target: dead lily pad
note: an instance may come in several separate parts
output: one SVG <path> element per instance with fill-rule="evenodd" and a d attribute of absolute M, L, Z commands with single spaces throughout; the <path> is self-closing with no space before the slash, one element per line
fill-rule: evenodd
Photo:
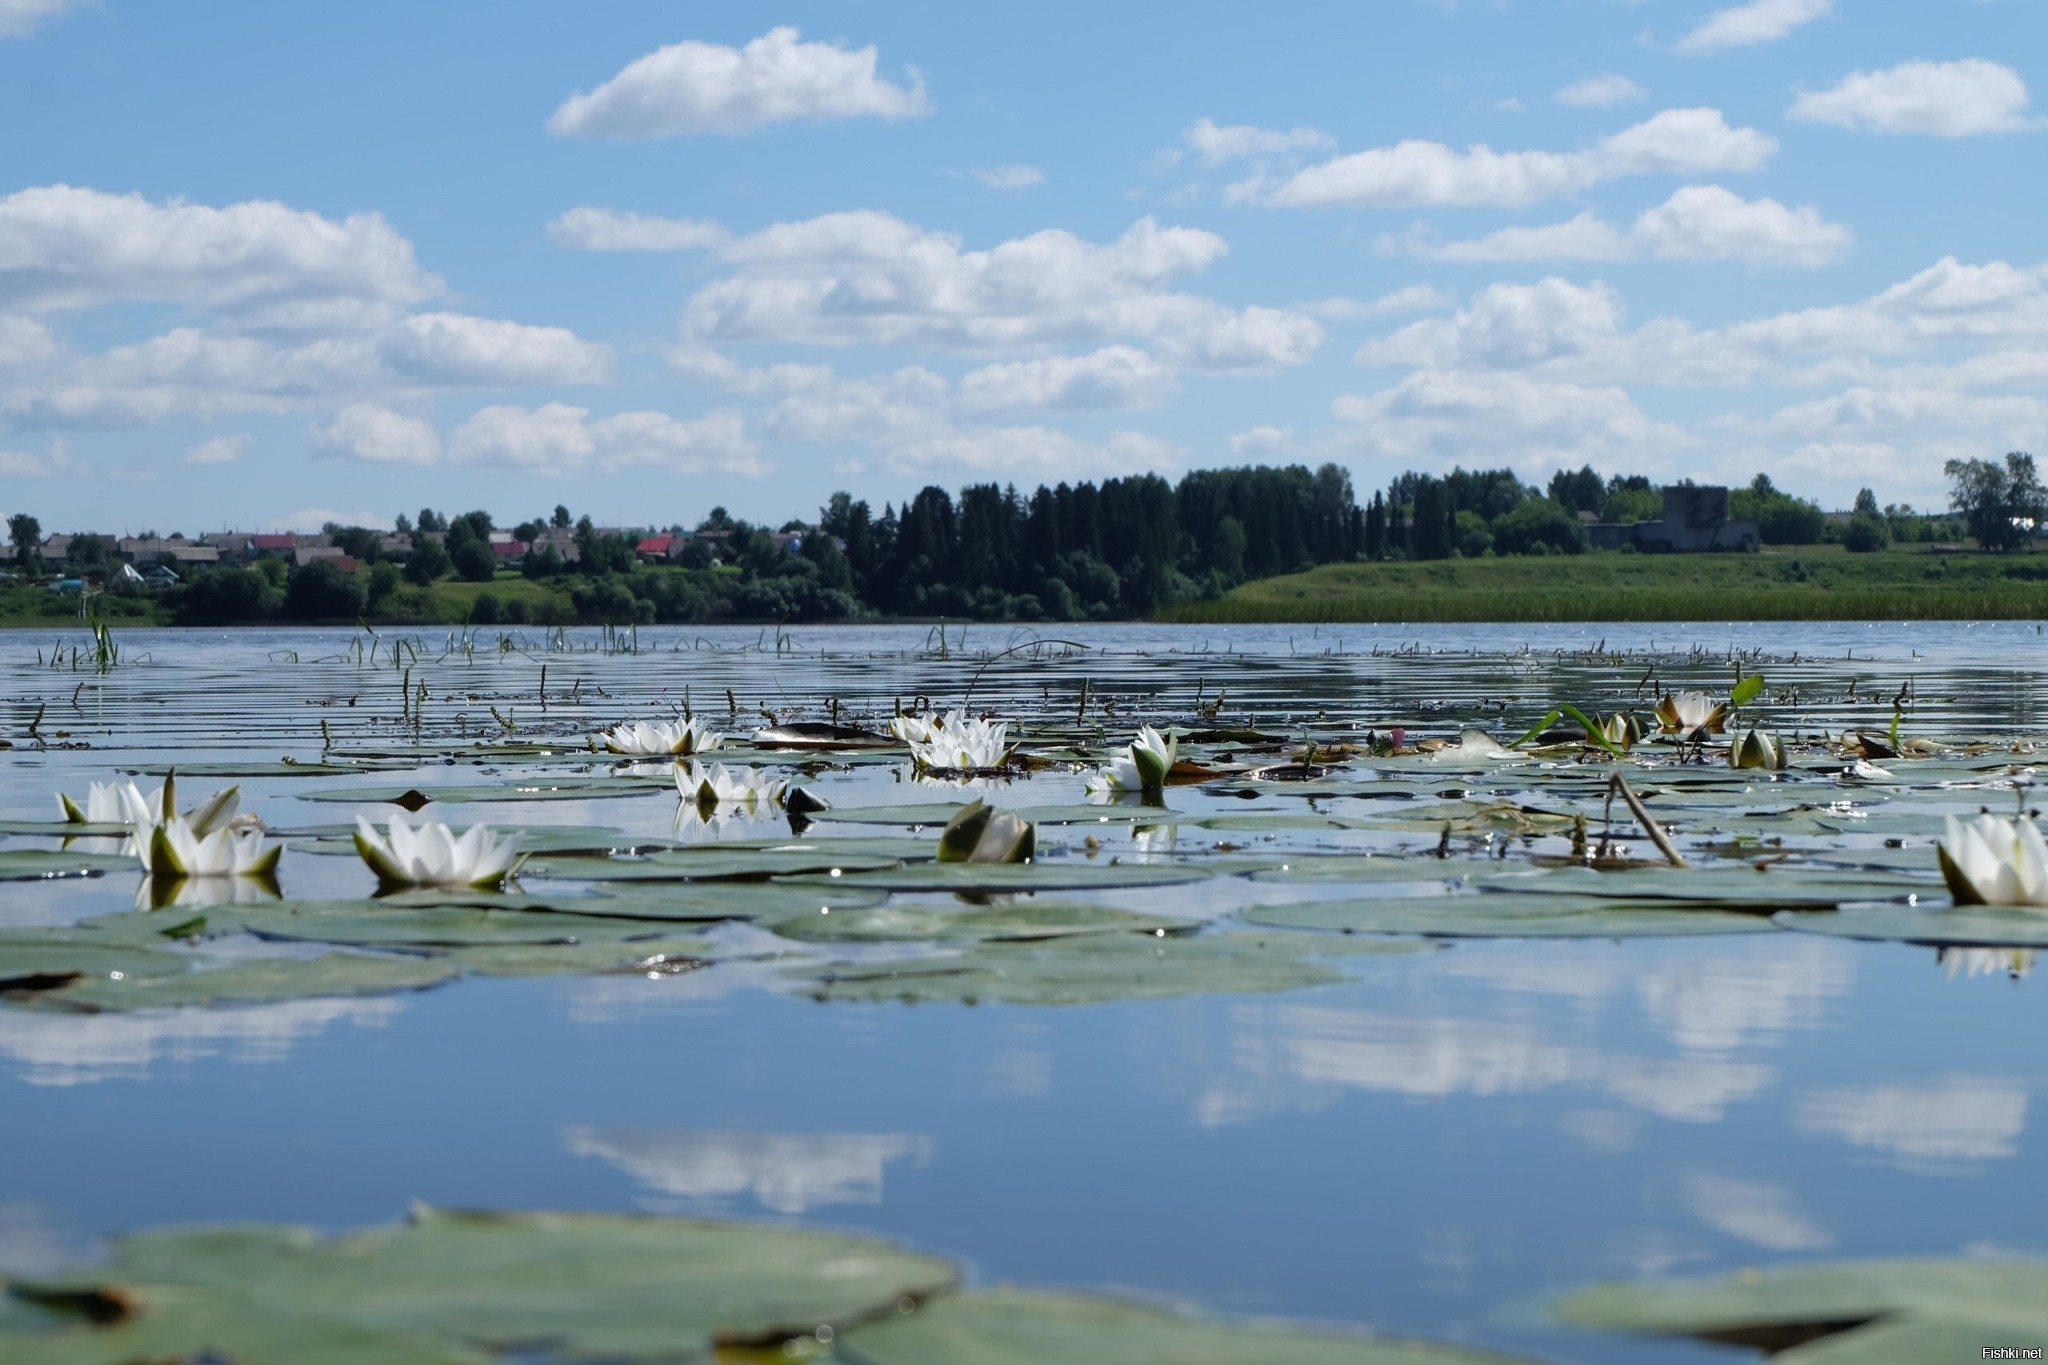
<path fill-rule="evenodd" d="M 1307 1331 L 1272 1322 L 1234 1323 L 1171 1313 L 1149 1305 L 1069 1293 L 1003 1288 L 944 1297 L 902 1314 L 858 1328 L 845 1339 L 848 1349 L 866 1365 L 1047 1365 L 1051 1362 L 1170 1362 L 1174 1365 L 1472 1365 L 1511 1365 L 1507 1357 L 1433 1343 Z"/>
<path fill-rule="evenodd" d="M 500 1358 L 492 1344 L 546 1342 L 552 1357 L 637 1361 L 709 1360 L 720 1345 L 772 1347 L 825 1326 L 846 1329 L 954 1285 L 953 1267 L 878 1240 L 766 1226 L 612 1214 L 464 1213 L 421 1208 L 406 1223 L 325 1239 L 305 1229 L 253 1226 L 170 1229 L 124 1238 L 108 1266 L 72 1279 L 10 1286 L 17 1297 L 76 1309 L 56 1331 L 0 1330 L 0 1356 L 23 1365 L 212 1358 L 314 1365 L 370 1360 L 481 1365 Z"/>
<path fill-rule="evenodd" d="M 1924 1365 L 1930 1361 L 1977 1358 L 1982 1346 L 2028 1345 L 2048 1338 L 2048 1262 L 1909 1260 L 1844 1261 L 1747 1272 L 1721 1279 L 1645 1285 L 1597 1285 L 1571 1294 L 1557 1306 L 1559 1316 L 1578 1325 L 1644 1335 L 1685 1336 L 1772 1351 L 1772 1365 Z"/>

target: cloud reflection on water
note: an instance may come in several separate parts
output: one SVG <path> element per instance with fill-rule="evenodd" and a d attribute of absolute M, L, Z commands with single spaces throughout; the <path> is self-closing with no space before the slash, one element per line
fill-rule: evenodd
<path fill-rule="evenodd" d="M 192 1008 L 124 1014 L 79 1015 L 12 1010 L 0 1011 L 0 1053 L 21 1062 L 20 1079 L 36 1085 L 67 1086 L 117 1079 L 142 1079 L 159 1059 L 185 1063 L 227 1052 L 236 1062 L 281 1062 L 296 1044 L 339 1023 L 381 1028 L 404 1008 L 404 1001 L 388 997 L 373 999 L 313 999 L 227 1009 Z"/>
<path fill-rule="evenodd" d="M 908 1159 L 920 1168 L 929 1162 L 935 1144 L 929 1136 L 910 1134 L 798 1134 L 576 1127 L 564 1131 L 564 1145 L 573 1155 L 604 1158 L 653 1193 L 701 1205 L 719 1205 L 747 1196 L 766 1209 L 793 1216 L 829 1204 L 880 1204 L 887 1165 Z"/>

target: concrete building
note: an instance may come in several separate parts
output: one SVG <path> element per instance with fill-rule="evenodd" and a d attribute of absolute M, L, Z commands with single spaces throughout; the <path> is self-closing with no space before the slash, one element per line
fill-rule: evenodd
<path fill-rule="evenodd" d="M 1629 546 L 1643 552 L 1686 553 L 1713 551 L 1753 551 L 1761 546 L 1757 523 L 1729 519 L 1729 489 L 1722 486 L 1682 486 L 1662 488 L 1663 515 L 1659 520 L 1628 523 L 1595 523 L 1586 528 L 1594 549 L 1615 551 Z"/>

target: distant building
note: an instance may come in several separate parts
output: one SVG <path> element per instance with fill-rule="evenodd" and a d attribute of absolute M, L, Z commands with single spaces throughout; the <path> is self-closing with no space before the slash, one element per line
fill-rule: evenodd
<path fill-rule="evenodd" d="M 1680 485 L 1662 488 L 1663 514 L 1660 520 L 1629 523 L 1594 523 L 1586 528 L 1594 549 L 1618 550 L 1628 546 L 1646 552 L 1686 553 L 1712 551 L 1753 551 L 1761 545 L 1759 530 L 1755 522 L 1730 520 L 1728 487 Z"/>

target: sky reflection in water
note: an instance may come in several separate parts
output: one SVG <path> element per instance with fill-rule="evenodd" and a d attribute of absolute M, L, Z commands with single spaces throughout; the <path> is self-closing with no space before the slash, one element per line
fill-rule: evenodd
<path fill-rule="evenodd" d="M 341 1226 L 389 1220 L 414 1199 L 453 1205 L 630 1209 L 784 1219 L 875 1231 L 966 1260 L 979 1278 L 1181 1295 L 1219 1310 L 1339 1320 L 1602 1362 L 1728 1360 L 1725 1349 L 1568 1334 L 1538 1321 L 1532 1302 L 1593 1278 L 1711 1271 L 1796 1257 L 2047 1252 L 2048 1161 L 2029 1121 L 2047 1069 L 2039 980 L 2010 977 L 2014 957 L 1773 934 L 1697 940 L 1458 943 L 1422 953 L 1349 960 L 1347 984 L 1286 994 L 1068 1008 L 824 1005 L 762 990 L 774 964 L 731 964 L 681 976 L 468 981 L 421 995 L 82 1018 L 8 1008 L 0 1020 L 0 1269 L 46 1269 L 97 1235 L 152 1223 L 255 1217 Z M 132 886 L 0 887 L 0 923 L 48 923 L 126 906 Z M 10 762 L 0 796 L 6 814 L 46 819 L 50 787 L 113 757 L 107 750 Z M 665 823 L 667 802 L 547 802 L 512 813 L 531 823 Z M 1116 904 L 1206 917 L 1231 907 L 1210 884 L 1108 896 Z M 291 894 L 355 894 L 345 860 L 289 854 L 284 875 Z M 259 809 L 287 790 L 249 782 Z M 1261 886 L 1268 902 L 1322 891 Z"/>

